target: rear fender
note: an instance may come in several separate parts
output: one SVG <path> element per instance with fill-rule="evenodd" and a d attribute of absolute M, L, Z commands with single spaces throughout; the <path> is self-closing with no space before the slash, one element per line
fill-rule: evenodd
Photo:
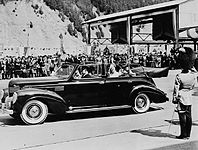
<path fill-rule="evenodd" d="M 18 113 L 21 113 L 23 106 L 29 101 L 34 100 L 38 100 L 42 102 L 48 106 L 49 112 L 50 113 L 61 114 L 65 113 L 67 104 L 62 97 L 57 94 L 56 93 L 51 91 L 38 89 L 34 88 L 27 88 L 29 89 L 25 89 L 17 91 L 17 99 L 13 106 L 14 111 Z"/>
<path fill-rule="evenodd" d="M 149 98 L 151 102 L 158 103 L 166 102 L 167 101 L 166 94 L 164 92 L 157 88 L 153 86 L 143 85 L 138 85 L 140 86 L 135 86 L 130 93 L 129 98 L 130 100 L 134 100 L 138 93 L 141 92 L 146 94 Z M 133 101 L 132 104 L 133 105 L 134 105 Z"/>

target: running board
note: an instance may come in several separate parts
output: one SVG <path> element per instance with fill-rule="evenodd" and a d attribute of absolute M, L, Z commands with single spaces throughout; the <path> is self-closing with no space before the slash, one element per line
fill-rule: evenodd
<path fill-rule="evenodd" d="M 132 108 L 131 107 L 130 105 L 120 105 L 122 106 L 118 106 L 104 107 L 99 107 L 95 108 L 97 107 L 88 108 L 84 108 L 74 107 L 70 110 L 66 111 L 66 113 L 72 113 L 85 112 L 100 111 L 108 110 L 106 111 L 111 110 L 122 109 L 126 108 L 124 109 L 128 108 Z"/>

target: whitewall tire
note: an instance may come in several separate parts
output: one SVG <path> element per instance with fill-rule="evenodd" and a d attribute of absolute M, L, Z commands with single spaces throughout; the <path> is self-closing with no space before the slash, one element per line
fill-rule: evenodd
<path fill-rule="evenodd" d="M 150 107 L 150 100 L 148 96 L 146 94 L 142 93 L 138 93 L 133 102 L 134 102 L 133 109 L 136 113 L 144 113 L 148 111 Z"/>
<path fill-rule="evenodd" d="M 40 101 L 36 100 L 32 100 L 28 102 L 23 106 L 22 113 L 20 115 L 21 118 L 24 123 L 29 124 L 40 124 L 44 122 L 47 117 L 48 113 L 48 109 L 47 105 L 46 105 Z"/>

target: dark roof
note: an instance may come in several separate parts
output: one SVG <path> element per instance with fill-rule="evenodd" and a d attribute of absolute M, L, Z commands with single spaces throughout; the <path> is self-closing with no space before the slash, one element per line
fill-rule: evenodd
<path fill-rule="evenodd" d="M 186 2 L 189 0 L 173 0 L 175 1 L 166 2 L 158 4 L 152 5 L 147 6 L 129 10 L 120 12 L 107 15 L 100 16 L 90 20 L 83 22 L 83 24 L 87 24 L 94 23 L 101 21 L 110 20 L 115 18 L 119 18 L 126 17 L 131 15 L 144 14 L 147 12 L 155 12 L 157 10 L 162 9 L 166 9 L 170 7 L 178 6 L 178 5 Z"/>

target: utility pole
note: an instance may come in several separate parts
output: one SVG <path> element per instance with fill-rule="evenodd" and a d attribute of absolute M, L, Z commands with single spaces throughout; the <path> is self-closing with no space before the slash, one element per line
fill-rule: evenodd
<path fill-rule="evenodd" d="M 30 23 L 27 23 L 27 49 L 29 46 L 29 33 Z"/>
<path fill-rule="evenodd" d="M 27 47 L 24 48 L 24 55 L 26 56 L 28 52 L 30 45 L 29 46 L 30 34 L 30 28 L 33 28 L 33 23 L 30 21 L 31 22 L 27 23 Z"/>
<path fill-rule="evenodd" d="M 60 50 L 61 54 L 65 54 L 63 43 L 63 36 L 61 32 L 59 36 L 60 40 Z"/>
<path fill-rule="evenodd" d="M 30 32 L 30 28 L 33 28 L 33 23 L 30 21 L 31 22 L 27 23 L 27 46 L 29 49 L 29 44 Z"/>

